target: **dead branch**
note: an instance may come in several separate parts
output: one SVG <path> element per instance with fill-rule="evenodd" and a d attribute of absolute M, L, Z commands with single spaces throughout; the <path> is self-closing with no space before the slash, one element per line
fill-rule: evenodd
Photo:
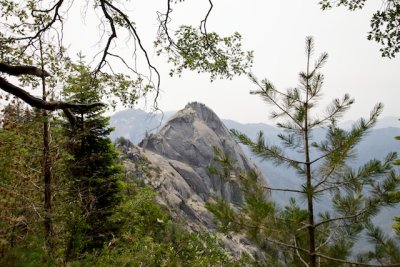
<path fill-rule="evenodd" d="M 15 96 L 28 104 L 33 107 L 45 110 L 52 111 L 59 110 L 63 110 L 70 123 L 74 126 L 76 123 L 76 119 L 71 110 L 72 110 L 84 113 L 93 108 L 98 107 L 105 106 L 105 104 L 99 102 L 87 104 L 71 103 L 60 101 L 46 101 L 32 95 L 23 89 L 14 85 L 10 83 L 4 78 L 0 76 L 0 89 Z"/>
<path fill-rule="evenodd" d="M 0 62 L 0 72 L 2 72 L 13 76 L 30 75 L 36 76 L 39 77 L 43 77 L 41 76 L 48 77 L 52 75 L 46 71 L 42 71 L 42 69 L 32 66 L 25 65 L 13 66 L 6 63 Z"/>

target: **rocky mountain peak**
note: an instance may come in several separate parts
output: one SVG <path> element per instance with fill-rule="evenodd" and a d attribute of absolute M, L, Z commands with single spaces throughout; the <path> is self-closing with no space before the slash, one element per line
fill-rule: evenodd
<path fill-rule="evenodd" d="M 220 195 L 228 201 L 239 203 L 242 201 L 242 195 L 236 183 L 223 182 L 220 177 L 216 177 L 209 174 L 208 167 L 213 164 L 214 152 L 214 147 L 218 147 L 222 152 L 228 154 L 236 165 L 237 168 L 246 171 L 257 168 L 245 155 L 241 148 L 231 136 L 229 131 L 214 112 L 203 104 L 196 102 L 187 104 L 185 108 L 176 113 L 164 126 L 158 133 L 152 134 L 145 138 L 139 145 L 146 150 L 152 151 L 166 158 L 184 163 L 190 166 L 198 176 L 196 179 L 188 179 L 188 182 L 194 184 L 199 191 L 197 193 L 204 198 L 210 196 Z"/>
<path fill-rule="evenodd" d="M 204 104 L 202 103 L 196 102 L 192 102 L 187 104 L 183 110 L 179 111 L 176 115 L 178 117 L 184 117 L 185 115 L 190 116 L 188 117 L 193 116 L 203 121 L 209 125 L 210 126 L 217 129 L 218 127 L 215 126 L 220 126 L 223 124 L 222 123 L 218 116 L 209 108 Z"/>

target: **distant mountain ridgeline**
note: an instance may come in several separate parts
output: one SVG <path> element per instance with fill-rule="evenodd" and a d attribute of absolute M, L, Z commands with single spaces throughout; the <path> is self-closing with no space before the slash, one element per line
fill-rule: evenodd
<path fill-rule="evenodd" d="M 111 116 L 110 121 L 110 125 L 116 129 L 110 135 L 112 141 L 119 137 L 123 137 L 130 140 L 132 143 L 137 144 L 148 134 L 156 131 L 176 112 L 172 111 L 161 113 L 152 113 L 144 111 L 140 109 L 129 109 L 122 111 L 118 112 Z"/>
<path fill-rule="evenodd" d="M 137 144 L 144 139 L 145 136 L 153 132 L 157 132 L 175 113 L 170 111 L 163 114 L 152 114 L 139 109 L 128 109 L 117 113 L 112 116 L 110 121 L 111 125 L 115 130 L 111 135 L 111 139 L 115 140 L 116 138 L 121 136 L 130 140 L 132 143 Z M 400 121 L 394 117 L 386 117 L 379 120 L 376 126 L 362 142 L 357 148 L 356 156 L 351 162 L 353 166 L 358 166 L 372 159 L 376 159 L 383 160 L 389 152 L 396 152 L 400 154 L 400 141 L 396 141 L 394 137 L 400 135 Z M 295 177 L 294 173 L 286 168 L 282 168 L 275 166 L 269 162 L 261 161 L 256 158 L 244 147 L 245 152 L 250 159 L 254 160 L 263 172 L 269 179 L 270 184 L 275 187 L 288 187 L 288 185 L 296 186 L 300 184 Z M 222 121 L 228 129 L 235 129 L 245 134 L 254 139 L 257 135 L 259 131 L 263 131 L 268 142 L 272 144 L 279 144 L 279 139 L 277 136 L 280 131 L 277 127 L 263 123 L 251 123 L 245 124 L 227 119 L 222 119 Z M 316 141 L 324 139 L 324 130 L 320 129 L 313 132 Z M 273 198 L 279 203 L 285 203 L 282 199 L 283 194 L 276 194 Z M 341 127 L 346 128 L 351 127 L 352 122 L 344 122 Z M 293 151 L 286 151 L 288 155 L 292 156 L 297 153 Z"/>

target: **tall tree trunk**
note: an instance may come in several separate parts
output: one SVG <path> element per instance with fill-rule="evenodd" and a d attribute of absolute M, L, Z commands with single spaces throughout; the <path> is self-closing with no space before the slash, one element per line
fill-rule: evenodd
<path fill-rule="evenodd" d="M 307 189 L 307 193 L 308 215 L 308 226 L 309 252 L 309 267 L 316 267 L 315 242 L 315 225 L 314 218 L 313 195 L 312 177 L 311 172 L 311 166 L 309 158 L 308 139 L 306 133 L 306 139 L 305 137 L 306 145 L 306 167 Z"/>
<path fill-rule="evenodd" d="M 306 113 L 305 125 L 304 132 L 304 144 L 305 148 L 306 168 L 307 192 L 308 216 L 308 225 L 307 230 L 308 228 L 309 250 L 309 267 L 316 267 L 315 242 L 315 225 L 314 218 L 313 195 L 313 191 L 314 189 L 312 185 L 312 181 L 311 164 L 310 160 L 309 141 L 309 133 L 307 116 L 307 112 Z M 308 106 L 306 103 L 305 108 L 307 110 Z"/>
<path fill-rule="evenodd" d="M 312 185 L 312 177 L 310 157 L 309 135 L 308 116 L 310 96 L 310 86 L 309 82 L 310 72 L 310 65 L 311 47 L 307 54 L 307 76 L 306 93 L 306 97 L 304 105 L 304 127 L 303 131 L 304 135 L 304 147 L 306 167 L 307 193 L 308 215 L 308 227 L 309 251 L 309 267 L 317 267 L 316 261 L 315 240 L 315 231 L 314 212 L 313 201 L 314 189 Z"/>
<path fill-rule="evenodd" d="M 52 255 L 54 250 L 53 234 L 52 215 L 52 177 L 51 164 L 52 166 L 50 151 L 50 124 L 47 111 L 43 109 L 42 113 L 43 121 L 43 164 L 44 188 L 44 208 L 45 210 L 44 223 L 46 240 L 48 247 L 50 255 Z M 42 75 L 42 98 L 45 102 L 47 97 L 45 75 Z M 44 74 L 44 64 L 42 43 L 40 41 L 40 45 L 41 67 Z"/>
<path fill-rule="evenodd" d="M 49 129 L 49 123 L 47 111 L 43 111 L 43 116 L 44 120 L 43 125 L 43 164 L 44 186 L 44 205 L 45 211 L 44 224 L 45 228 L 46 238 L 50 252 L 52 253 L 54 247 L 53 240 L 52 212 L 52 197 L 51 199 L 52 191 L 52 180 L 51 165 L 51 161 L 49 141 L 50 136 Z"/>

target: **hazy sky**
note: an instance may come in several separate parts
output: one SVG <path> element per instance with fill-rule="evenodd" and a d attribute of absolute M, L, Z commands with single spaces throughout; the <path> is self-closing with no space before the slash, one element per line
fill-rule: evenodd
<path fill-rule="evenodd" d="M 303 0 L 277 0 L 273 1 L 259 0 L 240 1 L 236 0 L 214 0 L 214 9 L 208 20 L 208 31 L 216 31 L 224 35 L 229 35 L 236 31 L 242 33 L 245 49 L 254 51 L 254 63 L 252 71 L 260 79 L 267 78 L 279 88 L 283 89 L 296 86 L 298 82 L 298 73 L 305 69 L 304 39 L 309 35 L 313 36 L 315 41 L 315 56 L 326 51 L 329 55 L 328 62 L 322 71 L 325 75 L 324 97 L 322 102 L 326 104 L 332 99 L 348 93 L 357 100 L 345 119 L 354 119 L 367 116 L 374 105 L 378 102 L 383 102 L 385 106 L 383 116 L 400 116 L 400 56 L 392 60 L 381 58 L 378 45 L 366 39 L 371 14 L 380 7 L 379 1 L 371 1 L 363 11 L 350 12 L 343 8 L 321 11 L 317 1 Z M 232 119 L 242 122 L 271 122 L 268 118 L 269 107 L 256 96 L 249 95 L 249 91 L 256 88 L 246 77 L 239 77 L 232 80 L 218 80 L 210 83 L 208 75 L 185 71 L 181 77 L 169 78 L 168 73 L 169 68 L 163 57 L 156 57 L 152 45 L 156 31 L 156 10 L 165 10 L 165 1 L 159 0 L 150 1 L 132 1 L 127 4 L 133 6 L 135 21 L 139 32 L 143 37 L 154 63 L 158 68 L 162 76 L 162 91 L 159 103 L 160 108 L 165 111 L 182 109 L 189 101 L 198 101 L 204 103 L 214 110 L 220 117 Z M 173 25 L 184 23 L 198 23 L 208 8 L 208 0 L 187 0 L 174 6 Z M 85 38 L 92 38 L 88 33 Z"/>

